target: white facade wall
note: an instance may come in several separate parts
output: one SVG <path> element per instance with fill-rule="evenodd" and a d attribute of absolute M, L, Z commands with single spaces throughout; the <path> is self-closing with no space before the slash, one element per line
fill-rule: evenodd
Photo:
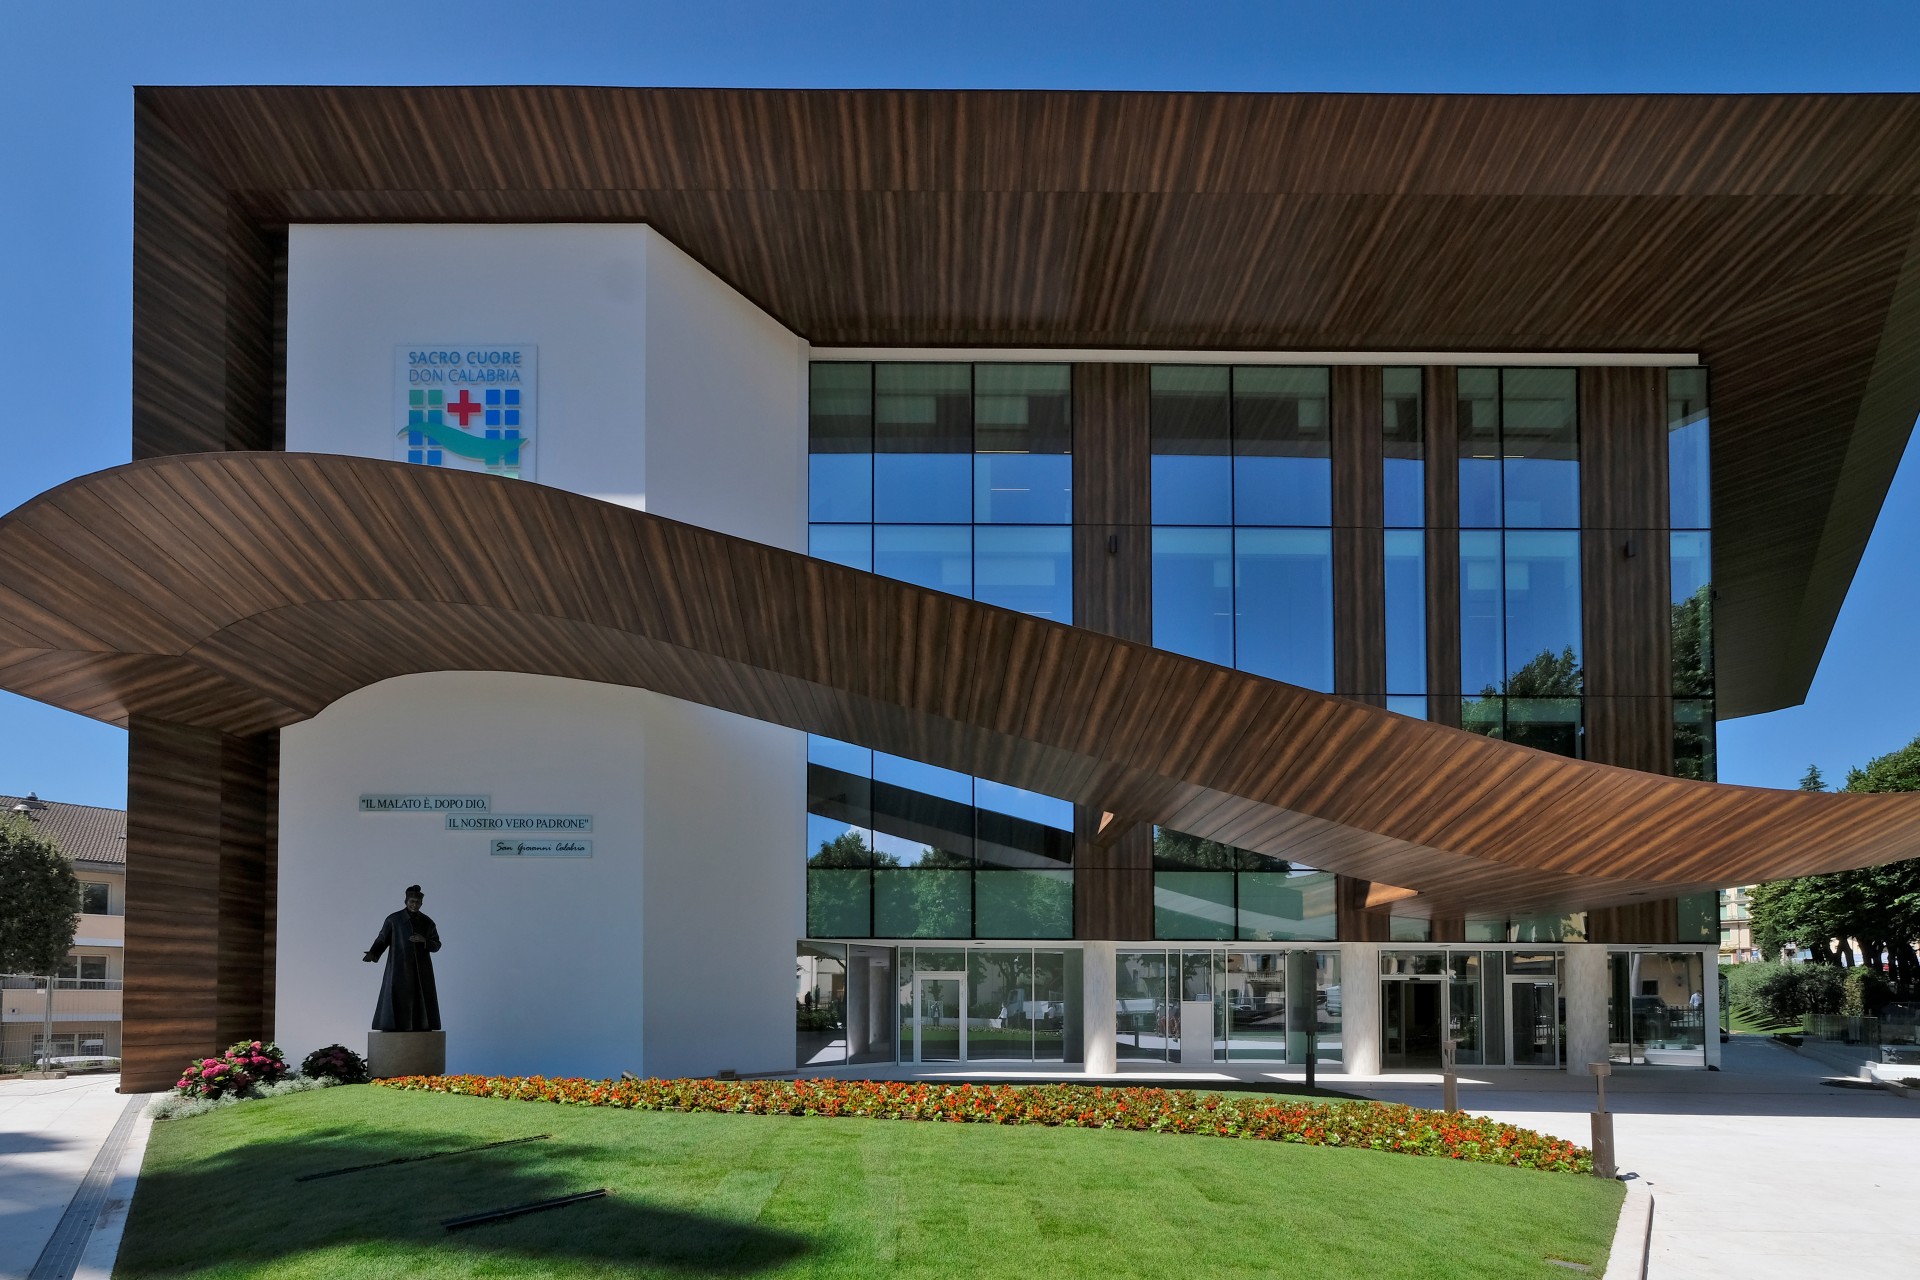
<path fill-rule="evenodd" d="M 804 931 L 804 736 L 651 693 L 510 673 L 439 673 L 394 679 L 355 694 L 283 733 L 276 1033 L 291 1057 L 333 1041 L 362 1046 L 380 971 L 357 958 L 408 882 L 419 881 L 447 944 L 436 964 L 450 1070 L 590 1074 L 775 1070 L 792 1064 L 793 940 Z M 638 225 L 293 226 L 289 243 L 287 449 L 392 458 L 396 345 L 532 344 L 538 347 L 537 481 L 792 549 L 805 548 L 806 345 L 653 231 Z M 492 860 L 484 836 L 448 834 L 438 817 L 359 814 L 360 793 L 492 794 L 495 812 L 594 814 L 593 859 Z"/>

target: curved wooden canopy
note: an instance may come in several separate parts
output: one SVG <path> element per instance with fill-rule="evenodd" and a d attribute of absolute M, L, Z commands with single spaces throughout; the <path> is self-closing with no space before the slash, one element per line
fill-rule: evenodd
<path fill-rule="evenodd" d="M 637 687 L 849 741 L 1370 880 L 1418 890 L 1418 909 L 1439 913 L 1594 907 L 1722 885 L 1920 855 L 1920 798 L 1782 792 L 1690 782 L 1564 759 L 531 483 L 342 456 L 231 453 L 141 461 L 67 482 L 0 519 L 0 687 L 112 723 L 140 714 L 243 735 L 299 722 L 350 692 L 401 674 L 454 669 L 528 672 Z"/>

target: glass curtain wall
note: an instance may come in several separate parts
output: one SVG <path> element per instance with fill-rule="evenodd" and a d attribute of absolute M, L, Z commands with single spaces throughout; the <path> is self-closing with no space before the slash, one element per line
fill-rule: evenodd
<path fill-rule="evenodd" d="M 1425 554 L 1425 449 L 1422 372 L 1418 367 L 1390 367 L 1382 370 L 1384 561 L 1384 606 L 1387 709 L 1424 720 L 1428 714 Z"/>
<path fill-rule="evenodd" d="M 1338 952 L 1302 949 L 1270 950 L 1229 948 L 1122 950 L 1116 956 L 1116 1015 L 1118 1056 L 1124 1060 L 1182 1061 L 1183 1034 L 1211 1042 L 1211 1060 L 1303 1063 L 1310 1052 L 1323 1064 L 1342 1061 L 1341 976 Z M 1182 1027 L 1182 1002 L 1210 1002 L 1212 1010 L 1210 1025 Z"/>
<path fill-rule="evenodd" d="M 1577 395 L 1577 370 L 1546 368 L 1462 368 L 1458 374 L 1461 653 L 1462 725 L 1469 730 L 1570 756 L 1581 755 L 1582 666 Z"/>
<path fill-rule="evenodd" d="M 1150 373 L 1152 406 L 1153 632 L 1155 646 L 1317 690 L 1332 691 L 1333 661 L 1329 375 L 1325 367 L 1155 366 Z"/>
<path fill-rule="evenodd" d="M 1082 1061 L 1082 953 L 1077 949 L 1002 947 L 902 947 L 898 949 L 895 1002 L 900 1062 L 920 1061 Z"/>
<path fill-rule="evenodd" d="M 1335 876 L 1276 858 L 1164 828 L 1154 828 L 1154 880 L 1155 938 L 1168 940 L 1331 941 L 1335 936 Z"/>
<path fill-rule="evenodd" d="M 1612 951 L 1608 955 L 1610 1051 L 1613 1062 L 1697 1067 L 1706 1063 L 1706 1028 L 1704 1002 L 1704 957 L 1698 952 L 1675 953 Z"/>
<path fill-rule="evenodd" d="M 1695 367 L 1668 370 L 1668 438 L 1671 550 L 1670 561 L 1675 772 L 1678 776 L 1706 781 L 1717 780 L 1715 756 L 1709 427 L 1706 369 Z"/>
<path fill-rule="evenodd" d="M 1067 364 L 998 364 L 823 362 L 811 365 L 809 484 L 810 553 L 819 558 L 1061 622 L 1072 622 L 1071 377 Z M 1072 916 L 1072 805 L 1059 800 L 818 737 L 809 742 L 808 930 L 814 937 L 1070 937 Z"/>

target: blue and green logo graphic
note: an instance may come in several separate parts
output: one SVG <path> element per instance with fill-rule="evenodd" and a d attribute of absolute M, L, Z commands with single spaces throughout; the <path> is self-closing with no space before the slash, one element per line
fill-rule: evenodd
<path fill-rule="evenodd" d="M 413 464 L 480 471 L 530 479 L 536 367 L 533 347 L 451 346 L 397 348 L 397 392 L 403 417 L 396 441 L 396 458 Z"/>

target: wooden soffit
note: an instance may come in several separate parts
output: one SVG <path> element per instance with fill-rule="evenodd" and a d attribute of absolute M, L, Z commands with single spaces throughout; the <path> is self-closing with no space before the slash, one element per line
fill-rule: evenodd
<path fill-rule="evenodd" d="M 304 454 L 226 452 L 138 462 L 69 482 L 0 519 L 0 687 L 112 723 L 140 714 L 243 735 L 314 717 L 338 698 L 392 676 L 438 670 L 517 671 L 636 687 L 856 743 L 1412 892 L 1402 912 L 1451 914 L 1593 907 L 1920 855 L 1920 797 L 1779 792 L 1683 781 L 1561 758 L 534 484 L 375 460 Z"/>
<path fill-rule="evenodd" d="M 1695 352 L 1712 367 L 1719 714 L 1730 718 L 1802 700 L 1920 406 L 1920 277 L 1914 249 L 1920 174 L 1920 99 L 1910 95 L 1516 96 L 708 90 L 539 87 L 408 88 L 222 87 L 136 90 L 135 458 L 195 448 L 272 446 L 246 432 L 265 415 L 265 375 L 235 373 L 270 356 L 267 240 L 292 221 L 643 221 L 814 345 L 1394 351 Z M 195 381 L 245 382 L 213 410 L 193 401 Z"/>

